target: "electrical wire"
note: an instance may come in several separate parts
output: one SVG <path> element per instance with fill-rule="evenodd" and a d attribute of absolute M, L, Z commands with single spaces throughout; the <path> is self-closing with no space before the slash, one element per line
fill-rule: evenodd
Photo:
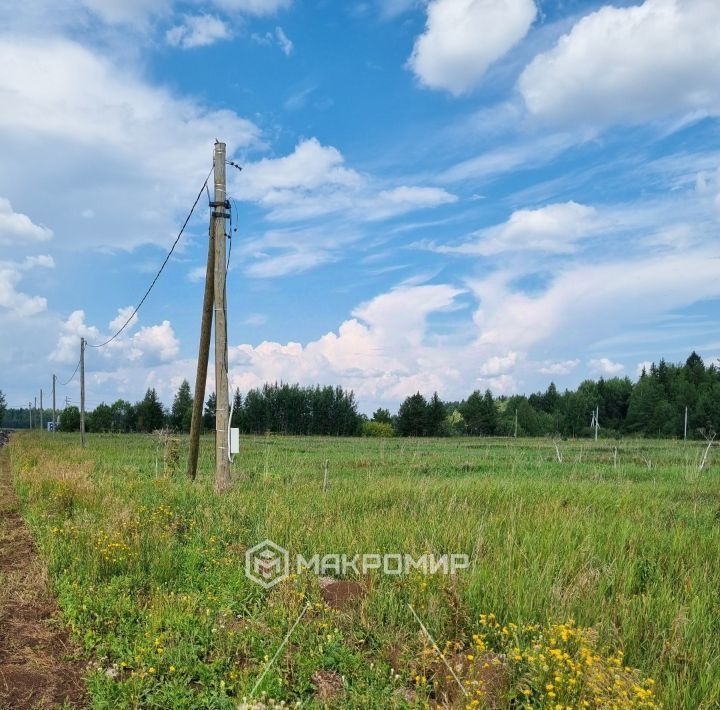
<path fill-rule="evenodd" d="M 208 181 L 213 172 L 214 166 L 208 174 L 178 234 L 157 274 L 137 306 L 129 317 L 115 334 L 101 344 L 96 344 L 86 343 L 87 347 L 100 348 L 104 347 L 116 339 L 127 327 L 138 312 L 148 297 L 170 259 L 192 216 L 199 201 L 207 186 Z"/>
<path fill-rule="evenodd" d="M 75 377 L 76 376 L 80 366 L 80 360 L 79 360 L 76 366 L 75 370 L 72 375 L 66 382 L 60 383 L 60 386 L 63 387 L 67 386 Z"/>

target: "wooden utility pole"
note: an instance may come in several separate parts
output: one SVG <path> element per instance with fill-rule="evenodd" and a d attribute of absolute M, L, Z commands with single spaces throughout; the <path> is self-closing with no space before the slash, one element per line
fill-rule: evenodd
<path fill-rule="evenodd" d="M 81 337 L 80 360 L 80 421 L 81 445 L 84 449 L 86 445 L 85 424 L 85 339 Z"/>
<path fill-rule="evenodd" d="M 42 431 L 44 428 L 44 422 L 43 399 L 43 391 L 41 388 L 40 393 L 40 413 L 39 411 L 40 419 L 40 430 Z"/>
<path fill-rule="evenodd" d="M 215 324 L 215 370 L 216 392 L 216 465 L 215 488 L 218 492 L 224 490 L 230 485 L 229 456 L 229 421 L 228 362 L 226 296 L 226 221 L 229 216 L 227 209 L 226 176 L 226 145 L 216 141 L 214 155 L 214 196 L 212 216 L 212 228 L 214 247 L 214 302 Z"/>
<path fill-rule="evenodd" d="M 205 395 L 210 345 L 213 315 L 212 317 L 214 298 L 214 274 L 215 252 L 212 225 L 209 231 L 208 255 L 206 273 L 199 349 L 191 426 L 189 456 L 187 474 L 192 479 L 196 479 L 203 409 Z"/>
<path fill-rule="evenodd" d="M 53 374 L 52 399 L 52 416 L 53 426 L 52 430 L 54 434 L 56 431 L 56 376 L 57 375 Z"/>

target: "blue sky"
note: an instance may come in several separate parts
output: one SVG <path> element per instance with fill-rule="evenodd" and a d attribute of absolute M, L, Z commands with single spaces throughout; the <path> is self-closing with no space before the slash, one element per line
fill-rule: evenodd
<path fill-rule="evenodd" d="M 342 3 L 316 0 L 5 0 L 0 12 L 0 387 L 16 407 L 73 373 L 81 335 L 95 343 L 110 334 L 146 290 L 211 165 L 213 140 L 219 138 L 245 170 L 228 172 L 237 218 L 229 285 L 231 384 L 244 391 L 265 381 L 341 384 L 355 389 L 364 411 L 396 404 L 416 390 L 455 399 L 489 386 L 497 395 L 574 385 L 588 376 L 636 375 L 642 363 L 662 357 L 679 361 L 695 348 L 709 361 L 720 356 L 720 330 L 716 317 L 720 292 L 720 78 L 720 5 L 714 0 L 654 0 L 608 4 L 593 0 L 372 0 Z M 135 399 L 153 385 L 168 403 L 182 378 L 194 379 L 208 213 L 204 203 L 133 328 L 109 347 L 88 353 L 88 402 Z M 60 400 L 78 398 L 76 381 L 58 391 Z"/>

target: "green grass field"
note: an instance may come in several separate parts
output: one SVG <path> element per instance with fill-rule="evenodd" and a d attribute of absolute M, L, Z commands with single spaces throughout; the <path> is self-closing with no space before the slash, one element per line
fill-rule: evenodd
<path fill-rule="evenodd" d="M 305 707 L 420 707 L 435 704 L 457 707 L 615 707 L 720 708 L 720 469 L 710 453 L 710 466 L 698 473 L 701 444 L 629 440 L 559 442 L 562 464 L 551 440 L 459 439 L 429 440 L 248 437 L 234 467 L 234 487 L 224 496 L 212 492 L 212 440 L 203 441 L 200 478 L 194 485 L 184 478 L 186 440 L 166 450 L 150 436 L 90 435 L 87 450 L 80 450 L 76 436 L 19 434 L 11 440 L 10 454 L 26 517 L 49 567 L 63 614 L 90 658 L 97 660 L 88 682 L 95 707 L 234 708 L 244 699 L 300 703 Z M 364 593 L 339 610 L 324 602 L 318 578 L 312 572 L 295 576 L 267 591 L 245 578 L 245 550 L 267 538 L 304 557 L 326 553 L 470 554 L 473 566 L 454 575 L 387 576 L 374 572 L 361 580 Z M 457 687 L 409 608 L 411 604 L 441 647 L 464 689 Z M 312 604 L 273 664 L 273 657 L 306 604 Z M 329 460 L 329 491 L 323 492 L 323 461 Z"/>

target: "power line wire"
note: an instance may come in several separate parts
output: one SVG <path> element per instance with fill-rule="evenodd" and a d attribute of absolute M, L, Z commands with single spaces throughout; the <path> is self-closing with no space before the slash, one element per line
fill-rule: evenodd
<path fill-rule="evenodd" d="M 104 347 L 116 339 L 127 327 L 138 312 L 148 297 L 170 259 L 191 218 L 198 203 L 206 187 L 214 168 L 211 168 L 181 228 L 164 261 L 155 277 L 137 306 L 129 317 L 117 332 L 104 342 L 100 344 L 94 344 L 86 343 L 87 347 L 100 348 Z"/>
<path fill-rule="evenodd" d="M 67 386 L 75 377 L 79 369 L 80 365 L 80 361 L 79 359 L 73 374 L 66 382 L 60 383 L 60 386 L 63 387 Z"/>

